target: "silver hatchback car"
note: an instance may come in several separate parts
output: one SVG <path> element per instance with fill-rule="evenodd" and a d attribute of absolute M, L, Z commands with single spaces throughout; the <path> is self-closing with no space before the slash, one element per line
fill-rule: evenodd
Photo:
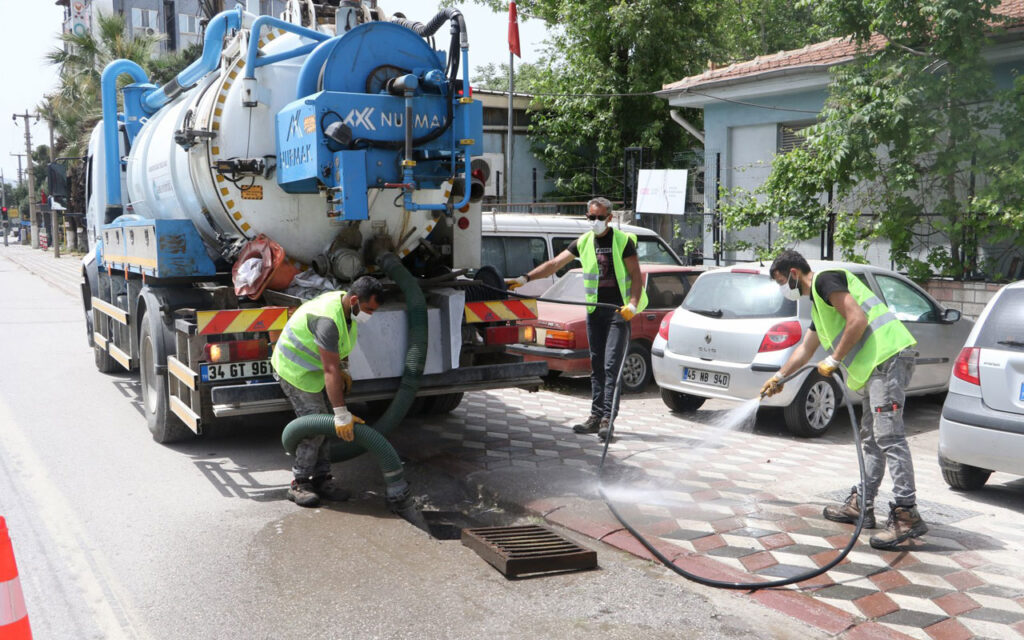
<path fill-rule="evenodd" d="M 995 470 L 1024 476 L 1024 280 L 1003 287 L 988 303 L 955 362 L 939 424 L 939 461 L 944 479 L 951 488 L 965 490 L 980 489 Z"/>
<path fill-rule="evenodd" d="M 768 265 L 750 263 L 706 272 L 697 279 L 682 305 L 664 319 L 652 347 L 652 370 L 666 405 L 678 412 L 697 410 L 708 397 L 744 401 L 758 396 L 762 384 L 785 363 L 811 321 L 811 300 L 805 296 L 796 302 L 786 300 L 768 273 Z M 945 309 L 914 282 L 891 270 L 853 263 L 810 261 L 812 271 L 838 267 L 850 270 L 887 304 L 917 339 L 919 356 L 907 393 L 912 396 L 946 391 L 951 367 L 973 324 L 954 309 Z M 786 425 L 793 434 L 812 438 L 824 434 L 835 420 L 842 395 L 837 381 L 809 369 L 788 383 L 782 392 L 763 401 L 763 406 L 783 407 Z M 816 358 L 826 357 L 820 348 Z"/>

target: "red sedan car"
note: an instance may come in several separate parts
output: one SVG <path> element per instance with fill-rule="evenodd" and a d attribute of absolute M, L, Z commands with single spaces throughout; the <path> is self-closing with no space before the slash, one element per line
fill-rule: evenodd
<path fill-rule="evenodd" d="M 623 368 L 623 390 L 630 392 L 642 391 L 652 378 L 650 347 L 657 333 L 663 317 L 681 304 L 694 281 L 705 268 L 701 266 L 682 266 L 641 263 L 649 303 L 647 309 L 635 316 L 631 322 L 631 341 Z M 523 356 L 525 361 L 546 361 L 551 374 L 589 375 L 591 371 L 589 349 L 586 327 L 586 306 L 538 302 L 538 319 L 522 322 L 524 342 L 510 347 L 509 351 Z M 544 298 L 580 302 L 584 301 L 582 269 L 573 269 L 560 278 L 540 297 Z"/>

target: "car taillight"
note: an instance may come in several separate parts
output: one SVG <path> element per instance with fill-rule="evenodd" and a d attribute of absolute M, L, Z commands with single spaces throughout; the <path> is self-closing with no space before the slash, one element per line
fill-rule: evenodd
<path fill-rule="evenodd" d="M 233 341 L 207 344 L 204 348 L 204 355 L 209 362 L 216 363 L 249 360 L 257 360 L 266 359 L 269 355 L 269 345 L 266 340 L 253 340 Z"/>
<path fill-rule="evenodd" d="M 571 349 L 575 348 L 576 344 L 574 332 L 568 331 L 548 330 L 545 336 L 545 347 L 558 348 L 566 348 Z"/>
<path fill-rule="evenodd" d="M 802 327 L 798 321 L 785 321 L 772 326 L 767 332 L 764 337 L 758 351 L 759 353 L 777 351 L 790 347 L 796 344 L 800 341 L 802 334 Z"/>
<path fill-rule="evenodd" d="M 520 326 L 520 342 L 530 344 L 536 343 L 537 334 L 535 326 Z"/>
<path fill-rule="evenodd" d="M 953 371 L 953 375 L 957 378 L 972 384 L 980 386 L 979 365 L 980 348 L 974 347 L 964 347 L 960 352 L 954 364 Z"/>
<path fill-rule="evenodd" d="M 674 314 L 674 310 L 667 313 L 663 318 L 659 326 L 658 332 L 658 336 L 668 341 L 669 335 L 669 330 L 670 322 Z"/>

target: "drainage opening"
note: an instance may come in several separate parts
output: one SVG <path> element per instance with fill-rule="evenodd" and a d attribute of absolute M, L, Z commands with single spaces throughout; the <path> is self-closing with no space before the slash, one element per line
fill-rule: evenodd
<path fill-rule="evenodd" d="M 592 569 L 597 567 L 597 556 L 595 551 L 586 549 L 546 528 L 535 525 L 462 529 L 462 542 L 508 578 L 518 578 L 526 575 Z"/>

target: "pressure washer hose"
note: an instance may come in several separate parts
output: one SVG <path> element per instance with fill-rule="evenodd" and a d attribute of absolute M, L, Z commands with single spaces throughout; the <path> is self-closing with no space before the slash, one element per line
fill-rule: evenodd
<path fill-rule="evenodd" d="M 710 579 L 682 569 L 663 554 L 624 518 L 606 494 L 603 482 L 604 465 L 614 432 L 615 410 L 618 406 L 625 360 L 623 356 L 620 366 L 613 395 L 613 415 L 609 418 L 608 435 L 604 442 L 598 473 L 599 481 L 598 490 L 607 507 L 621 524 L 655 557 L 667 567 L 684 578 L 710 587 L 743 590 L 755 590 L 785 586 L 810 579 L 823 574 L 843 561 L 856 544 L 862 530 L 865 511 L 863 490 L 858 492 L 859 514 L 855 528 L 848 543 L 834 559 L 821 567 L 792 577 L 771 581 L 745 583 Z M 861 487 L 865 486 L 866 474 L 858 425 L 852 404 L 849 400 L 845 376 L 838 369 L 835 373 L 841 380 L 856 448 Z M 618 309 L 614 304 L 575 302 L 526 296 L 487 285 L 482 286 L 519 298 L 529 298 L 557 304 L 595 306 Z M 809 364 L 780 380 L 781 385 L 815 365 Z M 623 333 L 623 342 L 629 339 L 629 333 Z M 622 344 L 624 355 L 629 345 Z"/>
<path fill-rule="evenodd" d="M 385 412 L 373 426 L 358 424 L 354 425 L 354 438 L 352 442 L 339 441 L 331 444 L 329 457 L 333 463 L 348 460 L 369 451 L 376 459 L 382 471 L 386 484 L 386 498 L 389 504 L 400 505 L 408 498 L 409 490 L 405 479 L 401 460 L 385 436 L 404 419 L 415 398 L 424 369 L 427 350 L 427 315 L 425 298 L 417 281 L 393 254 L 387 253 L 378 258 L 379 267 L 402 289 L 406 302 L 408 347 L 399 388 Z M 296 418 L 287 425 L 282 434 L 282 444 L 287 452 L 293 454 L 301 439 L 317 435 L 336 436 L 333 415 L 313 414 Z"/>

